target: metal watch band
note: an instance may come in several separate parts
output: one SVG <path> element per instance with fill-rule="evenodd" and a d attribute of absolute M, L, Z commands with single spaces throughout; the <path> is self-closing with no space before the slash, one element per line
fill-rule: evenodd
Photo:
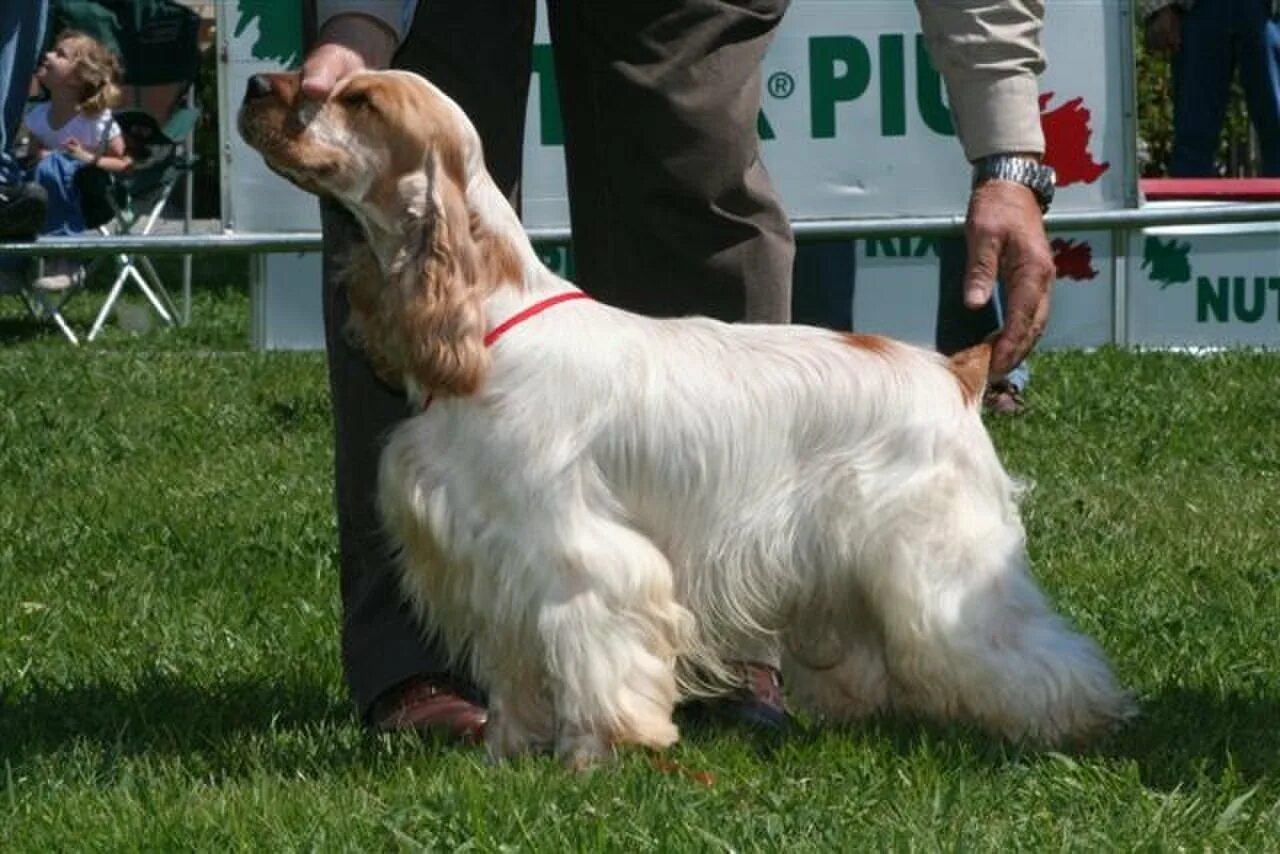
<path fill-rule="evenodd" d="M 1027 187 L 1035 194 L 1042 211 L 1046 212 L 1053 199 L 1055 186 L 1055 174 L 1053 169 L 1030 158 L 1012 155 L 993 155 L 981 158 L 974 162 L 972 187 L 989 180 L 1003 180 L 1015 182 Z"/>

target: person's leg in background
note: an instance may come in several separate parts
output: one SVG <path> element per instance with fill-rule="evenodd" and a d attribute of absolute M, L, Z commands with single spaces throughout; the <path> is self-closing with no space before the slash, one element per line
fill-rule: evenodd
<path fill-rule="evenodd" d="M 549 0 L 548 13 L 565 133 L 567 174 L 577 283 L 599 300 L 650 316 L 708 315 L 725 321 L 788 322 L 794 245 L 790 225 L 761 161 L 757 125 L 762 90 L 761 61 L 787 6 L 787 0 L 615 0 L 609 3 Z M 732 719 L 774 730 L 786 725 L 772 644 L 757 648 L 738 648 L 747 690 L 718 707 Z"/>
<path fill-rule="evenodd" d="M 1235 5 L 1239 71 L 1249 118 L 1257 134 L 1261 152 L 1261 174 L 1265 177 L 1280 177 L 1280 14 L 1273 14 L 1273 0 L 1232 0 Z"/>
<path fill-rule="evenodd" d="M 0 3 L 0 95 L 3 99 L 0 108 L 0 237 L 30 239 L 39 231 L 44 220 L 48 200 L 45 191 L 29 179 L 24 168 L 12 156 L 11 150 L 26 104 L 33 73 L 43 44 L 48 14 L 48 3 L 44 0 L 11 1 Z M 24 257 L 0 256 L 0 291 L 18 290 L 25 285 L 29 262 Z"/>
<path fill-rule="evenodd" d="M 940 241 L 938 304 L 935 331 L 935 347 L 941 354 L 950 355 L 980 342 L 1002 326 L 1004 293 L 998 282 L 995 296 L 986 306 L 973 311 L 964 304 L 963 281 L 968 256 L 964 237 L 943 237 Z M 988 411 L 1004 414 L 1018 414 L 1024 409 L 1023 396 L 1030 378 L 1030 369 L 1023 361 L 1005 376 L 990 382 L 984 398 L 984 406 Z"/>
<path fill-rule="evenodd" d="M 81 194 L 75 180 L 76 172 L 85 167 L 82 163 L 64 152 L 54 151 L 42 157 L 32 171 L 32 178 L 45 189 L 48 196 L 49 205 L 42 234 L 66 236 L 78 234 L 86 231 L 85 219 L 81 205 Z"/>
<path fill-rule="evenodd" d="M 797 244 L 793 278 L 792 319 L 794 323 L 817 326 L 840 331 L 852 331 L 857 242 L 853 239 L 801 242 Z"/>
<path fill-rule="evenodd" d="M 1173 55 L 1172 66 L 1174 141 L 1170 164 L 1170 177 L 1213 177 L 1217 175 L 1217 155 L 1230 94 L 1230 86 L 1235 64 L 1231 30 L 1231 3 L 1226 0 L 1209 0 L 1195 3 L 1191 9 L 1182 13 L 1181 48 Z"/>
<path fill-rule="evenodd" d="M 32 171 L 32 180 L 44 191 L 47 201 L 46 217 L 40 235 L 71 236 L 85 232 L 87 227 L 82 206 L 82 195 L 75 176 L 86 166 L 64 152 L 50 152 L 38 161 Z M 83 281 L 85 270 L 82 261 L 71 257 L 54 256 L 44 258 L 32 283 L 37 290 L 49 292 L 61 292 Z"/>
<path fill-rule="evenodd" d="M 393 559 L 376 511 L 377 461 L 388 432 L 410 413 L 403 392 L 381 385 L 361 353 L 350 346 L 342 332 L 349 306 L 337 276 L 337 262 L 351 241 L 359 238 L 351 217 L 331 205 L 322 210 L 325 239 L 324 294 L 326 340 L 335 422 L 335 476 L 340 544 L 343 664 L 345 676 L 361 716 L 377 728 L 437 729 L 452 736 L 477 736 L 484 719 L 473 687 L 450 669 L 447 654 L 440 644 L 426 642 L 399 589 Z M 422 5 L 412 30 L 393 64 L 424 74 L 461 104 L 475 123 L 483 139 L 488 167 L 503 190 L 515 199 L 521 166 L 525 100 L 528 90 L 533 22 L 533 3 L 504 0 L 433 0 Z"/>
<path fill-rule="evenodd" d="M 0 152 L 7 152 L 12 144 L 26 104 L 33 74 L 43 45 L 48 15 L 48 3 L 44 0 L 11 0 L 0 5 L 0 97 L 3 97 L 3 123 L 0 127 Z"/>

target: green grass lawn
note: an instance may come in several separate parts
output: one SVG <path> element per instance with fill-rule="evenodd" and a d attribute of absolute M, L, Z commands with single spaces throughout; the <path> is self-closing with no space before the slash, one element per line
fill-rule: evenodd
<path fill-rule="evenodd" d="M 191 327 L 130 336 L 111 324 L 99 343 L 79 349 L 20 320 L 16 301 L 0 301 L 0 850 L 5 851 L 235 849 L 815 850 L 902 849 L 1280 849 L 1280 355 L 1046 354 L 1036 357 L 1030 416 L 992 425 L 1009 468 L 1034 483 L 1024 509 L 1037 573 L 1062 610 L 1100 640 L 1143 705 L 1141 718 L 1090 750 L 1063 755 L 1014 749 L 966 730 L 893 719 L 843 731 L 806 731 L 779 743 L 731 730 L 691 729 L 672 755 L 682 768 L 714 776 L 710 786 L 632 753 L 611 769 L 572 777 L 548 759 L 489 768 L 478 751 L 362 733 L 347 702 L 338 666 L 335 537 L 329 486 L 330 427 L 323 365 L 319 354 L 262 354 L 248 351 L 247 299 L 240 289 L 200 286 Z"/>

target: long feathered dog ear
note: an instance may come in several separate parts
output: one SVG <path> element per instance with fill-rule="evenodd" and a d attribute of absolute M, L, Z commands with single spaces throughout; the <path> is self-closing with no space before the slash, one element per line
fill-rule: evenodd
<path fill-rule="evenodd" d="M 441 166 L 439 158 L 431 153 L 425 166 L 428 175 L 427 208 L 407 237 L 408 256 L 394 273 L 383 308 L 394 312 L 395 317 L 385 317 L 387 330 L 398 323 L 405 370 L 427 394 L 470 395 L 480 389 L 489 366 L 489 354 L 483 342 L 484 326 L 483 295 L 476 282 L 479 268 L 478 251 L 471 234 L 470 217 L 462 190 Z"/>

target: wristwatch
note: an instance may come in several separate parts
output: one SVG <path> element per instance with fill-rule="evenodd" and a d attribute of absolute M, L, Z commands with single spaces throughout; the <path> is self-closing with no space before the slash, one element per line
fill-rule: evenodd
<path fill-rule="evenodd" d="M 1031 158 L 1017 155 L 997 154 L 980 158 L 974 161 L 972 187 L 976 187 L 990 180 L 1004 180 L 1021 184 L 1029 188 L 1035 195 L 1039 203 L 1042 213 L 1047 211 L 1054 197 L 1056 177 L 1054 169 Z"/>

